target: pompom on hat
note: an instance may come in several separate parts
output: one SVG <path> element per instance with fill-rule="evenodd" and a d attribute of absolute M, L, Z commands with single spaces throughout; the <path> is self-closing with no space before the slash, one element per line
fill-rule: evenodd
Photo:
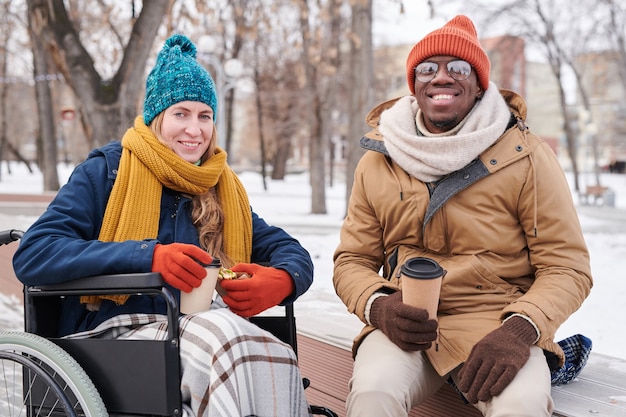
<path fill-rule="evenodd" d="M 184 101 L 196 101 L 204 103 L 212 108 L 215 118 L 217 114 L 217 95 L 214 82 L 208 71 L 196 61 L 197 48 L 185 35 L 175 34 L 168 39 L 159 53 L 154 67 L 149 74 L 146 81 L 146 93 L 143 114 L 144 123 L 148 126 L 157 115 L 172 105 Z"/>
<path fill-rule="evenodd" d="M 467 16 L 458 15 L 441 27 L 428 34 L 412 48 L 407 59 L 407 80 L 411 93 L 415 94 L 415 69 L 418 64 L 431 57 L 441 55 L 453 56 L 468 62 L 476 73 L 480 87 L 485 91 L 488 89 L 491 64 L 489 59 L 479 42 L 474 24 Z"/>

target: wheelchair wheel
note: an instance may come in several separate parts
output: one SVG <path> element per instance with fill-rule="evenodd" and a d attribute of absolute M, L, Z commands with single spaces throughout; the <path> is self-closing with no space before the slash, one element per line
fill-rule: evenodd
<path fill-rule="evenodd" d="M 1 331 L 0 336 L 0 385 L 0 415 L 4 417 L 22 416 L 35 417 L 42 416 L 107 417 L 108 413 L 97 390 L 87 375 L 77 362 L 65 351 L 53 343 L 39 336 L 30 333 Z"/>

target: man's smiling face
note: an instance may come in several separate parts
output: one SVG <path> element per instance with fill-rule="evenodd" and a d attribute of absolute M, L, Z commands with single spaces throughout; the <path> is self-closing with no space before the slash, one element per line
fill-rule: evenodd
<path fill-rule="evenodd" d="M 415 96 L 419 106 L 422 111 L 425 125 L 431 133 L 442 133 L 450 130 L 463 120 L 473 107 L 477 99 L 482 96 L 483 92 L 478 83 L 477 75 L 473 69 L 466 80 L 459 81 L 451 77 L 446 67 L 448 63 L 460 59 L 452 56 L 435 56 L 427 59 L 422 62 L 435 63 L 439 66 L 433 78 L 427 82 L 422 82 L 415 78 Z"/>

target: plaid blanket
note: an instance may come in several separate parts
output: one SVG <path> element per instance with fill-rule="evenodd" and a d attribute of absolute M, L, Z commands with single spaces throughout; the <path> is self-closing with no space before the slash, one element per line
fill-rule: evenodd
<path fill-rule="evenodd" d="M 198 417 L 203 416 L 244 416 L 287 417 L 310 416 L 296 357 L 291 347 L 248 321 L 236 315 L 226 308 L 213 308 L 209 311 L 180 317 L 181 390 L 183 402 L 184 415 Z M 166 337 L 167 321 L 165 316 L 145 314 L 131 314 L 114 317 L 93 330 L 68 336 L 74 338 L 98 337 L 105 338 L 162 340 Z"/>

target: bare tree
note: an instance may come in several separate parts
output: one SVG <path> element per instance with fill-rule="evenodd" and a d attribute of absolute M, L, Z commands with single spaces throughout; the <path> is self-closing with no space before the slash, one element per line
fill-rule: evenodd
<path fill-rule="evenodd" d="M 257 112 L 257 122 L 259 134 L 259 144 L 261 164 L 261 172 L 263 187 L 263 189 L 267 191 L 267 184 L 266 179 L 267 175 L 266 170 L 266 141 L 264 136 L 263 121 L 262 103 L 259 90 L 257 90 L 255 95 L 255 99 Z M 259 69 L 255 67 L 254 72 L 254 79 L 256 84 L 260 85 L 261 78 Z"/>
<path fill-rule="evenodd" d="M 294 147 L 293 141 L 298 137 L 298 131 L 301 127 L 297 121 L 302 113 L 303 103 L 299 103 L 300 99 L 298 81 L 296 74 L 297 63 L 287 61 L 281 63 L 282 68 L 278 68 L 273 65 L 265 69 L 263 78 L 259 80 L 259 87 L 264 98 L 262 106 L 256 110 L 266 115 L 266 117 L 271 118 L 273 130 L 272 139 L 272 155 L 271 160 L 272 168 L 271 179 L 276 180 L 281 180 L 285 178 L 288 168 L 287 164 L 293 153 Z M 272 67 L 276 71 L 271 71 Z"/>
<path fill-rule="evenodd" d="M 373 105 L 373 90 L 366 87 L 373 85 L 373 70 L 372 66 L 373 60 L 372 31 L 372 0 L 355 0 L 352 6 L 351 15 L 349 68 L 351 69 L 349 83 L 349 120 L 348 139 L 346 144 L 347 150 L 346 183 L 346 207 L 351 194 L 355 168 L 363 153 L 359 145 L 358 139 L 362 136 L 367 127 L 364 122 L 365 115 Z"/>
<path fill-rule="evenodd" d="M 4 161 L 4 150 L 6 149 L 7 139 L 7 103 L 8 87 L 6 82 L 0 82 L 0 161 Z M 0 45 L 8 45 L 12 30 L 12 25 L 10 19 L 10 3 L 5 2 L 1 4 L 2 9 L 2 13 L 0 17 L 0 21 L 2 22 L 0 34 Z M 4 80 L 7 79 L 8 57 L 8 51 L 7 46 L 0 48 L 0 79 Z M 2 174 L 0 170 L 0 179 Z"/>
<path fill-rule="evenodd" d="M 26 26 L 22 11 L 26 6 L 14 0 L 3 0 L 0 4 L 1 11 L 0 16 L 0 81 L 0 115 L 0 161 L 8 160 L 7 152 L 13 155 L 16 159 L 25 164 L 29 172 L 33 172 L 30 161 L 23 155 L 18 147 L 9 138 L 15 134 L 9 128 L 12 121 L 11 117 L 16 106 L 8 103 L 16 103 L 10 99 L 15 92 L 10 88 L 14 84 L 10 81 L 9 68 L 18 66 L 11 60 L 15 57 L 15 53 L 11 54 L 10 45 L 16 43 L 20 51 L 22 48 L 21 42 L 17 40 L 20 30 Z M 8 172 L 11 173 L 11 165 L 7 164 Z"/>
<path fill-rule="evenodd" d="M 618 68 L 618 72 L 624 86 L 626 86 L 626 8 L 622 0 L 604 0 L 599 2 L 605 6 L 608 14 L 607 24 L 602 26 L 607 32 L 608 37 L 612 40 L 613 46 L 617 53 L 617 59 L 619 63 Z"/>
<path fill-rule="evenodd" d="M 233 23 L 234 29 L 232 39 L 231 58 L 236 59 L 238 58 L 242 50 L 244 42 L 244 38 L 247 31 L 248 23 L 246 19 L 248 0 L 237 0 L 228 2 L 233 9 Z M 226 150 L 230 155 L 232 141 L 233 121 L 234 96 L 235 90 L 230 88 L 225 98 L 226 124 L 226 133 L 225 144 Z"/>
<path fill-rule="evenodd" d="M 240 58 L 245 62 L 247 67 L 253 68 L 252 79 L 256 87 L 255 108 L 250 108 L 249 114 L 256 113 L 256 124 L 238 125 L 244 141 L 250 142 L 251 138 L 258 136 L 260 148 L 259 154 L 252 155 L 250 151 L 251 147 L 243 145 L 244 158 L 255 160 L 260 159 L 261 171 L 265 186 L 265 176 L 268 172 L 266 165 L 271 163 L 271 178 L 275 180 L 283 180 L 287 172 L 289 161 L 300 162 L 302 153 L 299 139 L 304 136 L 303 132 L 306 125 L 302 120 L 308 105 L 302 98 L 303 72 L 300 65 L 302 56 L 301 39 L 298 35 L 298 7 L 289 0 L 277 0 L 270 4 L 261 0 L 247 3 L 246 22 L 239 25 L 239 29 L 245 36 Z"/>
<path fill-rule="evenodd" d="M 298 109 L 301 105 L 298 85 L 294 70 L 296 63 L 286 62 L 279 69 L 273 65 L 262 68 L 258 65 L 254 70 L 254 80 L 257 86 L 256 99 L 257 126 L 259 139 L 261 172 L 266 190 L 265 178 L 267 174 L 267 162 L 271 163 L 271 180 L 283 180 L 287 174 L 289 159 L 293 156 L 294 142 L 302 125 L 298 123 L 300 113 Z"/>
<path fill-rule="evenodd" d="M 577 136 L 580 130 L 576 125 L 579 121 L 570 114 L 570 108 L 567 98 L 566 70 L 570 69 L 574 72 L 578 91 L 585 97 L 584 86 L 581 82 L 581 69 L 575 66 L 575 57 L 588 49 L 590 40 L 594 38 L 598 22 L 584 25 L 583 21 L 591 22 L 595 17 L 593 10 L 596 6 L 580 0 L 567 2 L 556 0 L 513 0 L 497 3 L 485 1 L 475 4 L 475 8 L 480 9 L 485 27 L 498 23 L 506 27 L 509 34 L 522 37 L 531 45 L 537 47 L 545 58 L 557 82 L 559 93 L 559 105 L 564 122 L 563 129 L 574 178 L 574 189 L 580 191 L 578 157 L 578 145 Z"/>
<path fill-rule="evenodd" d="M 615 51 L 612 59 L 622 86 L 622 98 L 625 91 L 626 93 L 626 6 L 622 0 L 602 0 L 599 8 L 604 10 L 607 16 L 606 21 L 609 22 L 598 26 L 606 31 L 606 37 L 610 41 L 611 49 Z M 609 135 L 610 141 L 610 145 L 614 148 L 619 149 L 619 156 L 613 156 L 612 162 L 617 162 L 618 158 L 623 160 L 626 134 L 626 100 L 622 99 L 621 103 L 614 103 L 614 120 L 609 129 L 613 131 L 613 135 Z"/>
<path fill-rule="evenodd" d="M 577 115 L 568 115 L 564 128 L 574 177 L 574 186 L 577 191 L 581 191 L 579 176 L 580 170 L 577 163 L 577 152 L 581 148 L 575 136 L 586 136 L 590 147 L 593 164 L 593 171 L 596 186 L 600 186 L 600 173 L 598 137 L 591 127 L 596 125 L 592 119 L 592 105 L 588 88 L 590 84 L 584 81 L 587 62 L 578 58 L 597 50 L 598 40 L 602 44 L 605 37 L 601 29 L 607 26 L 607 16 L 600 13 L 594 13 L 596 7 L 583 1 L 568 5 L 570 13 L 568 17 L 569 24 L 562 27 L 560 32 L 556 29 L 559 21 L 563 20 L 560 4 L 556 2 L 550 3 L 551 7 L 546 9 L 545 4 L 535 0 L 533 8 L 544 29 L 544 34 L 540 39 L 544 46 L 553 71 L 558 80 L 561 91 L 561 103 L 562 109 L 566 106 L 563 89 L 562 69 L 565 65 L 573 72 L 579 99 Z"/>
<path fill-rule="evenodd" d="M 7 101 L 8 87 L 6 82 L 0 82 L 0 161 L 4 160 L 4 152 L 7 142 Z M 0 35 L 0 45 L 8 45 L 11 34 L 11 23 L 9 19 L 10 14 L 9 12 L 10 4 L 5 2 L 1 5 L 2 9 L 2 13 L 0 17 L 2 23 Z M 5 47 L 0 48 L 0 79 L 6 79 L 8 64 L 8 49 Z"/>
<path fill-rule="evenodd" d="M 45 191 L 59 190 L 59 183 L 57 169 L 56 131 L 53 112 L 52 95 L 49 83 L 46 80 L 46 76 L 53 67 L 50 56 L 42 41 L 41 35 L 42 25 L 38 15 L 30 14 L 28 27 L 32 45 L 37 112 L 39 116 L 39 133 L 37 137 L 38 164 L 43 174 L 43 186 Z"/>
<path fill-rule="evenodd" d="M 226 86 L 225 79 L 216 79 L 222 77 L 229 77 L 224 70 L 225 64 L 228 60 L 239 59 L 248 34 L 254 23 L 250 21 L 251 16 L 256 16 L 258 6 L 256 1 L 246 0 L 232 0 L 227 2 L 213 1 L 196 2 L 193 8 L 182 1 L 178 13 L 182 19 L 189 20 L 193 28 L 187 29 L 186 32 L 195 32 L 200 29 L 199 34 L 206 35 L 206 30 L 201 30 L 207 27 L 211 28 L 212 51 L 202 50 L 203 45 L 199 44 L 201 62 L 203 59 L 203 55 L 208 53 L 216 59 L 207 61 L 209 68 L 218 86 Z M 232 138 L 235 91 L 232 87 L 217 92 L 225 97 L 220 97 L 220 103 L 224 106 L 219 111 L 224 117 L 218 117 L 218 123 L 225 123 L 219 130 L 224 132 L 225 137 L 219 139 L 221 144 L 222 142 L 231 162 Z"/>
<path fill-rule="evenodd" d="M 314 80 L 317 80 L 317 67 L 311 58 L 313 54 L 312 49 L 312 31 L 309 18 L 311 13 L 307 0 L 298 0 L 298 4 L 300 8 L 300 29 L 302 36 L 302 47 L 303 55 L 302 64 L 304 68 L 305 79 L 304 98 L 310 106 L 310 111 L 306 113 L 306 119 L 309 129 L 309 165 L 310 179 L 312 191 L 311 202 L 312 214 L 326 214 L 325 199 L 324 172 L 318 168 L 320 161 L 316 159 L 322 138 L 322 132 L 320 124 L 320 98 L 316 92 Z"/>
<path fill-rule="evenodd" d="M 572 121 L 568 114 L 566 92 L 563 77 L 563 67 L 568 61 L 564 47 L 560 42 L 560 34 L 556 32 L 555 16 L 544 9 L 545 5 L 542 5 L 538 0 L 534 0 L 532 8 L 535 14 L 539 19 L 540 24 L 536 32 L 532 31 L 526 34 L 539 41 L 543 45 L 544 53 L 547 59 L 551 69 L 558 83 L 559 91 L 559 100 L 564 123 L 564 128 L 568 154 L 571 161 L 575 184 L 575 190 L 580 190 L 580 186 L 578 178 L 579 169 L 578 164 L 576 140 L 576 131 L 572 125 Z M 535 32 L 539 37 L 534 36 Z"/>
<path fill-rule="evenodd" d="M 335 96 L 339 87 L 337 76 L 340 61 L 339 56 L 342 31 L 341 0 L 330 0 L 323 5 L 324 8 L 310 7 L 307 0 L 299 0 L 298 4 L 300 8 L 300 29 L 303 40 L 303 46 L 302 65 L 304 69 L 305 78 L 304 97 L 310 109 L 305 115 L 309 130 L 309 160 L 310 180 L 312 192 L 311 199 L 311 210 L 313 214 L 323 214 L 327 213 L 326 206 L 325 190 L 326 184 L 326 165 L 330 142 L 329 138 L 330 134 L 333 107 L 335 103 Z M 318 11 L 314 19 L 310 17 L 314 10 Z"/>
<path fill-rule="evenodd" d="M 152 51 L 152 43 L 172 0 L 153 0 L 145 2 L 138 17 L 134 22 L 117 72 L 109 79 L 103 78 L 95 68 L 94 61 L 82 43 L 77 25 L 72 19 L 66 8 L 66 1 L 27 0 L 29 20 L 33 22 L 37 30 L 38 41 L 42 43 L 50 54 L 79 101 L 81 117 L 87 136 L 96 147 L 115 139 L 120 138 L 137 114 L 137 104 L 142 91 L 146 62 Z"/>

